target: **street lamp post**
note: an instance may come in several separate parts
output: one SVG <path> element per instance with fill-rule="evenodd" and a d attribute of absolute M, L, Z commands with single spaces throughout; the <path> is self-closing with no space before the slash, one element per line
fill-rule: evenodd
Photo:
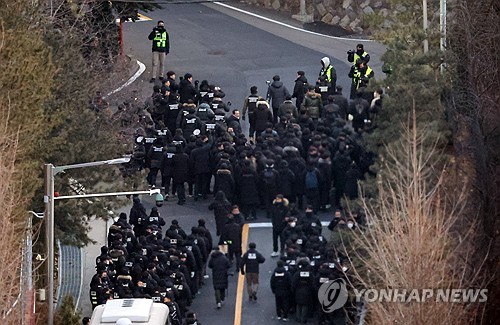
<path fill-rule="evenodd" d="M 54 321 L 54 260 L 55 256 L 54 251 L 54 200 L 73 199 L 94 197 L 115 196 L 138 194 L 161 195 L 159 189 L 153 189 L 145 191 L 138 191 L 103 193 L 63 196 L 54 197 L 54 179 L 55 175 L 66 170 L 71 169 L 90 167 L 104 165 L 109 165 L 126 163 L 130 161 L 129 157 L 109 160 L 69 165 L 61 166 L 55 166 L 52 164 L 45 164 L 45 191 L 44 195 L 46 236 L 47 254 L 47 272 L 48 324 L 53 325 Z"/>

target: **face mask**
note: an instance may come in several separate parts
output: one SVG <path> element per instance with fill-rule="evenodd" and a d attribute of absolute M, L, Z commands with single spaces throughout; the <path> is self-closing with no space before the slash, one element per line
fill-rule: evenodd
<path fill-rule="evenodd" d="M 345 272 L 349 269 L 347 267 L 343 266 L 342 269 L 343 272 Z"/>
<path fill-rule="evenodd" d="M 293 222 L 291 223 L 290 224 L 290 225 L 292 228 L 296 226 L 296 224 L 297 223 Z"/>
<path fill-rule="evenodd" d="M 306 216 L 308 217 L 312 217 L 313 213 L 314 212 L 306 212 Z"/>
<path fill-rule="evenodd" d="M 347 226 L 348 228 L 352 229 L 354 225 L 353 223 L 348 223 Z"/>

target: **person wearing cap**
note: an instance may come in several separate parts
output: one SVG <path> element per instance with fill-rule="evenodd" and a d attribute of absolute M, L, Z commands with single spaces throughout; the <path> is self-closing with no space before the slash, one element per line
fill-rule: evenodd
<path fill-rule="evenodd" d="M 300 108 L 305 96 L 305 94 L 307 91 L 308 81 L 306 77 L 305 76 L 305 72 L 301 70 L 299 70 L 298 72 L 297 70 L 297 75 L 294 86 L 293 93 L 291 97 L 296 98 L 296 102 L 295 105 L 297 109 L 301 109 Z"/>
<path fill-rule="evenodd" d="M 163 80 L 164 65 L 166 56 L 169 52 L 170 48 L 169 35 L 164 26 L 164 21 L 160 20 L 155 28 L 149 33 L 148 39 L 152 41 L 152 69 L 151 78 L 150 82 L 154 82 L 157 78 Z"/>
<path fill-rule="evenodd" d="M 257 301 L 257 293 L 259 281 L 259 265 L 265 262 L 263 255 L 256 250 L 256 244 L 253 242 L 249 244 L 249 248 L 243 255 L 241 259 L 240 268 L 240 273 L 246 277 L 247 287 L 248 296 L 250 301 Z"/>

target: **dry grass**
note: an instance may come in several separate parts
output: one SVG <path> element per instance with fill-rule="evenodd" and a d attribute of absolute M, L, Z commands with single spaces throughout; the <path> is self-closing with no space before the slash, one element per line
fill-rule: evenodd
<path fill-rule="evenodd" d="M 442 190 L 443 173 L 436 173 L 437 162 L 434 158 L 439 155 L 424 131 L 417 131 L 415 116 L 398 145 L 388 149 L 388 155 L 384 162 L 384 167 L 379 179 L 379 198 L 375 204 L 363 203 L 369 221 L 372 225 L 364 232 L 354 232 L 358 247 L 364 247 L 349 255 L 354 275 L 355 287 L 381 289 L 436 289 L 473 288 L 476 274 L 472 273 L 468 265 L 473 247 L 469 245 L 474 226 L 457 233 L 455 225 L 461 209 L 463 196 L 449 198 Z M 368 309 L 367 324 L 469 324 L 476 316 L 482 304 L 444 303 L 429 299 L 426 303 L 376 302 L 367 304 Z M 481 266 L 475 265 L 475 271 L 480 270 Z"/>
<path fill-rule="evenodd" d="M 10 309 L 19 295 L 20 287 L 19 279 L 20 279 L 21 258 L 22 254 L 21 250 L 24 233 L 23 225 L 15 220 L 19 220 L 17 215 L 20 202 L 19 197 L 20 191 L 19 180 L 16 174 L 15 167 L 16 154 L 18 150 L 18 144 L 16 135 L 9 134 L 6 122 L 0 123 L 0 224 L 0 289 L 0 315 L 2 324 L 20 324 L 21 314 L 19 306 L 22 304 L 17 304 L 15 309 Z M 6 110 L 0 100 L 0 121 L 8 121 Z"/>

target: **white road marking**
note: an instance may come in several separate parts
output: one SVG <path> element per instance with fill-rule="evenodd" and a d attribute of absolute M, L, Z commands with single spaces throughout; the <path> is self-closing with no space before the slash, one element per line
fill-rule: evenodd
<path fill-rule="evenodd" d="M 311 31 L 306 30 L 281 22 L 272 19 L 250 12 L 219 2 L 213 2 L 214 4 L 219 5 L 226 8 L 242 13 L 273 23 L 295 30 L 314 35 L 333 39 L 351 41 L 359 43 L 360 42 L 374 42 L 374 40 L 368 39 L 348 38 L 331 36 Z"/>
<path fill-rule="evenodd" d="M 139 68 L 137 72 L 121 86 L 114 90 L 110 92 L 105 96 L 102 98 L 106 98 L 115 93 L 120 91 L 131 84 L 132 83 L 140 76 L 143 74 L 146 68 L 144 64 L 138 60 L 136 60 L 136 61 L 139 66 Z"/>

